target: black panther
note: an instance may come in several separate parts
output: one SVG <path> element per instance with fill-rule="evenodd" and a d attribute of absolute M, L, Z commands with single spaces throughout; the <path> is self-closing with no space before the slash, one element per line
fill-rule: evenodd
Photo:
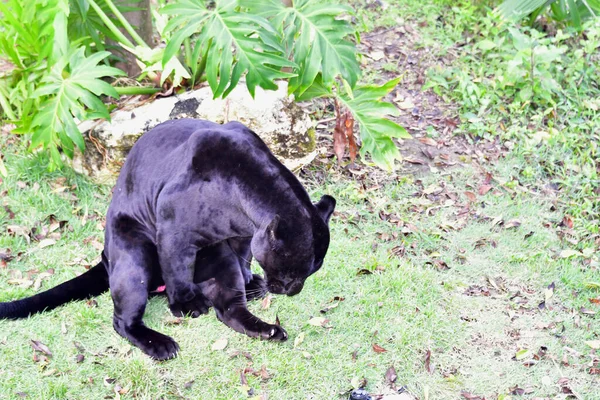
<path fill-rule="evenodd" d="M 195 318 L 213 306 L 219 319 L 236 331 L 269 340 L 287 340 L 287 334 L 282 327 L 261 321 L 247 310 L 246 300 L 261 296 L 267 290 L 276 294 L 296 295 L 302 290 L 305 280 L 322 266 L 330 241 L 328 222 L 335 207 L 335 200 L 326 194 L 314 205 L 296 177 L 276 159 L 257 135 L 240 123 L 232 122 L 222 125 L 202 120 L 182 119 L 161 123 L 141 137 L 131 150 L 118 178 L 106 219 L 105 240 L 101 263 L 80 276 L 30 298 L 0 304 L 0 318 L 15 319 L 53 308 L 70 301 L 98 295 L 109 289 L 114 303 L 113 325 L 117 332 L 154 359 L 163 360 L 174 357 L 180 348 L 173 339 L 145 326 L 143 317 L 149 293 L 164 284 L 170 309 L 175 316 L 190 315 Z M 264 278 L 250 272 L 250 257 L 255 258 L 263 269 Z"/>

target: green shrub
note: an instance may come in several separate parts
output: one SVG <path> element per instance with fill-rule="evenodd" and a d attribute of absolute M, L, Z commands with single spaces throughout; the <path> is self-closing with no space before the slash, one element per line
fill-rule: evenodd
<path fill-rule="evenodd" d="M 72 158 L 75 145 L 84 150 L 84 141 L 74 121 L 92 118 L 110 118 L 106 108 L 99 99 L 103 95 L 118 97 L 118 92 L 99 78 L 120 76 L 123 72 L 105 65 L 110 58 L 105 43 L 108 38 L 136 56 L 142 67 L 142 78 L 160 73 L 160 86 L 168 79 L 173 86 L 187 85 L 191 87 L 206 79 L 216 97 L 226 97 L 244 76 L 249 93 L 253 95 L 257 86 L 267 90 L 277 89 L 277 80 L 288 80 L 289 91 L 299 100 L 309 100 L 318 97 L 329 97 L 351 112 L 358 123 L 363 144 L 360 152 L 363 157 L 369 155 L 378 166 L 391 168 L 399 154 L 392 137 L 409 137 L 405 129 L 385 118 L 398 112 L 394 106 L 381 100 L 399 81 L 393 80 L 381 86 L 362 86 L 358 84 L 361 70 L 358 62 L 355 41 L 359 39 L 357 32 L 344 16 L 353 14 L 351 7 L 314 0 L 296 0 L 292 7 L 285 7 L 280 0 L 180 0 L 162 5 L 154 15 L 157 27 L 167 47 L 150 48 L 134 31 L 111 0 L 33 0 L 24 4 L 19 0 L 10 0 L 0 4 L 0 11 L 5 17 L 0 22 L 0 50 L 16 67 L 7 77 L 0 77 L 0 105 L 6 118 L 17 123 L 17 133 L 32 133 L 32 148 L 41 146 L 51 151 L 53 166 L 61 165 L 60 151 Z M 130 42 L 119 30 L 119 26 L 129 32 L 135 43 Z M 85 72 L 77 67 L 84 64 Z"/>
<path fill-rule="evenodd" d="M 533 26 L 539 16 L 544 14 L 550 19 L 560 24 L 567 26 L 571 26 L 580 31 L 582 30 L 584 20 L 600 15 L 600 0 L 505 0 L 498 8 L 500 15 L 513 20 L 520 20 L 527 17 L 530 26 Z"/>

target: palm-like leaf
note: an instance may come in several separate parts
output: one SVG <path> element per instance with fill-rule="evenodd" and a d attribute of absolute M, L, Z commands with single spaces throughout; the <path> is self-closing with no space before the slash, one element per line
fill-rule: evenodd
<path fill-rule="evenodd" d="M 83 151 L 85 147 L 82 135 L 74 121 L 74 117 L 83 120 L 96 117 L 109 118 L 109 114 L 105 106 L 97 96 L 106 95 L 117 98 L 118 94 L 112 86 L 100 79 L 106 76 L 114 76 L 125 75 L 120 69 L 98 64 L 111 53 L 105 52 L 98 52 L 86 58 L 83 46 L 68 55 L 64 55 L 53 67 L 49 75 L 42 80 L 42 85 L 34 92 L 33 96 L 42 98 L 41 109 L 35 117 L 31 127 L 33 131 L 31 146 L 33 148 L 43 145 L 49 147 L 55 164 L 61 164 L 57 146 L 61 146 L 66 155 L 72 157 L 75 143 L 79 149 Z"/>
<path fill-rule="evenodd" d="M 394 160 L 400 158 L 399 150 L 391 138 L 411 138 L 410 134 L 402 127 L 386 117 L 399 114 L 398 109 L 392 104 L 380 100 L 399 84 L 400 78 L 396 78 L 381 86 L 361 86 L 354 89 L 351 96 L 339 94 L 338 99 L 350 110 L 360 127 L 360 134 L 362 142 L 360 153 L 363 158 L 368 152 L 378 166 L 393 170 Z"/>
<path fill-rule="evenodd" d="M 298 67 L 298 76 L 290 80 L 290 92 L 294 92 L 296 96 L 302 95 L 313 83 L 319 73 L 325 86 L 332 86 L 335 80 L 340 76 L 354 88 L 359 76 L 360 67 L 357 61 L 355 45 L 347 39 L 350 35 L 354 35 L 355 31 L 346 20 L 337 19 L 342 14 L 352 12 L 352 8 L 344 5 L 328 3 L 316 0 L 295 0 L 292 7 L 285 7 L 280 0 L 242 0 L 241 4 L 246 8 L 259 15 L 270 17 L 273 25 L 278 28 L 283 36 L 288 55 L 293 58 Z"/>
<path fill-rule="evenodd" d="M 539 8 L 544 7 L 554 2 L 556 0 L 505 0 L 497 9 L 498 13 L 505 18 L 513 20 L 518 20 L 523 18 L 529 15 Z"/>
<path fill-rule="evenodd" d="M 214 9 L 207 8 L 204 0 L 183 0 L 166 6 L 160 12 L 173 16 L 164 30 L 176 31 L 168 44 L 163 59 L 163 65 L 177 53 L 185 39 L 197 34 L 196 45 L 206 49 L 206 67 L 207 79 L 215 97 L 227 95 L 237 84 L 244 73 L 246 74 L 246 83 L 249 91 L 253 97 L 257 85 L 268 90 L 277 89 L 276 79 L 291 78 L 294 74 L 282 71 L 282 67 L 295 67 L 294 63 L 285 58 L 277 37 L 277 33 L 265 19 L 256 15 L 236 12 L 237 0 L 218 0 Z"/>

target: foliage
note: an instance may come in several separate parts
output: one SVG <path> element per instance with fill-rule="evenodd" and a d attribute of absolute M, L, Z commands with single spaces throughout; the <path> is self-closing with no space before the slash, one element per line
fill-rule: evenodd
<path fill-rule="evenodd" d="M 73 117 L 81 121 L 92 118 L 110 118 L 107 108 L 97 96 L 106 95 L 118 98 L 116 90 L 110 85 L 99 79 L 106 76 L 117 76 L 125 74 L 118 69 L 108 66 L 98 64 L 110 54 L 106 52 L 98 52 L 86 58 L 84 48 L 80 47 L 69 54 L 63 55 L 42 80 L 40 85 L 32 95 L 35 98 L 40 98 L 40 110 L 34 117 L 31 127 L 34 132 L 31 141 L 31 148 L 42 146 L 48 147 L 55 165 L 61 165 L 60 155 L 58 149 L 59 144 L 67 156 L 73 158 L 74 144 L 83 152 L 85 145 L 81 133 L 78 129 Z"/>
<path fill-rule="evenodd" d="M 600 0 L 505 0 L 498 8 L 499 14 L 506 18 L 514 20 L 519 20 L 527 17 L 531 26 L 535 23 L 536 19 L 541 15 L 545 13 L 551 19 L 561 24 L 572 26 L 580 31 L 582 28 L 582 22 L 589 18 L 598 16 L 600 13 Z"/>
<path fill-rule="evenodd" d="M 285 7 L 280 0 L 218 0 L 211 9 L 204 0 L 181 0 L 163 7 L 160 12 L 171 17 L 164 30 L 170 37 L 163 58 L 163 66 L 178 53 L 183 43 L 189 70 L 195 81 L 204 70 L 215 97 L 226 96 L 236 86 L 245 71 L 248 90 L 253 94 L 257 86 L 267 89 L 276 89 L 276 79 L 289 78 L 289 91 L 299 100 L 309 100 L 316 97 L 340 98 L 359 124 L 363 144 L 361 156 L 369 154 L 377 165 L 392 169 L 394 161 L 399 155 L 392 137 L 410 137 L 403 128 L 385 118 L 397 110 L 390 104 L 379 100 L 393 88 L 389 83 L 380 87 L 356 85 L 361 71 L 356 56 L 356 46 L 348 39 L 357 33 L 346 20 L 338 18 L 343 14 L 353 12 L 350 7 L 313 0 L 298 0 L 290 7 Z"/>
<path fill-rule="evenodd" d="M 521 170 L 521 178 L 527 180 L 549 177 L 565 196 L 569 214 L 582 217 L 585 222 L 580 229 L 589 232 L 597 232 L 600 221 L 600 175 L 599 120 L 600 74 L 598 51 L 600 44 L 600 20 L 590 21 L 583 25 L 583 36 L 557 31 L 554 37 L 527 27 L 518 28 L 499 24 L 496 19 L 481 17 L 473 28 L 477 40 L 462 53 L 461 62 L 451 68 L 429 70 L 427 86 L 443 96 L 450 96 L 460 104 L 464 125 L 462 129 L 473 136 L 493 139 L 497 137 L 507 141 L 515 151 L 530 160 L 530 166 Z"/>
<path fill-rule="evenodd" d="M 104 43 L 108 39 L 118 40 L 123 35 L 116 29 L 108 29 L 100 23 L 99 13 L 108 8 L 109 0 L 103 3 L 104 9 L 91 0 L 37 0 L 25 2 L 17 0 L 0 2 L 0 11 L 4 17 L 0 19 L 0 53 L 9 59 L 14 68 L 8 75 L 0 78 L 0 105 L 8 118 L 17 124 L 16 133 L 32 133 L 32 149 L 42 145 L 52 155 L 50 167 L 62 165 L 59 149 L 72 158 L 75 144 L 83 151 L 84 143 L 73 117 L 79 120 L 110 117 L 106 108 L 99 98 L 100 94 L 118 97 L 113 87 L 98 78 L 124 75 L 120 70 L 104 65 L 98 65 L 108 57 Z M 90 3 L 96 7 L 97 13 L 90 12 Z M 90 56 L 92 49 L 99 52 Z"/>
<path fill-rule="evenodd" d="M 206 59 L 206 67 L 207 79 L 215 97 L 226 96 L 238 83 L 242 74 L 246 73 L 246 84 L 250 93 L 254 96 L 256 85 L 271 91 L 277 88 L 276 79 L 288 78 L 294 75 L 282 71 L 283 67 L 295 66 L 283 56 L 283 50 L 279 43 L 275 29 L 264 19 L 256 15 L 236 11 L 238 0 L 225 0 L 217 1 L 214 9 L 209 9 L 203 0 L 182 0 L 178 2 L 169 4 L 162 9 L 163 13 L 174 16 L 164 28 L 169 31 L 176 30 L 168 44 L 163 59 L 164 63 L 177 53 L 184 39 L 198 32 L 195 38 L 194 53 Z"/>
<path fill-rule="evenodd" d="M 353 13 L 351 7 L 311 0 L 297 0 L 292 7 L 285 7 L 280 0 L 220 0 L 213 2 L 202 0 L 181 0 L 167 4 L 161 2 L 160 13 L 154 13 L 158 29 L 167 47 L 150 48 L 135 32 L 111 0 L 36 0 L 24 3 L 18 0 L 0 3 L 0 12 L 5 16 L 0 23 L 0 52 L 10 59 L 16 68 L 7 76 L 0 78 L 0 105 L 6 118 L 15 122 L 19 133 L 32 133 L 32 148 L 42 146 L 51 152 L 53 165 L 61 165 L 60 151 L 71 158 L 76 144 L 83 151 L 84 141 L 73 119 L 108 118 L 108 113 L 100 100 L 101 95 L 118 96 L 108 84 L 99 87 L 74 80 L 74 68 L 78 74 L 76 57 L 83 57 L 89 79 L 120 76 L 122 72 L 97 64 L 114 60 L 115 56 L 106 52 L 108 39 L 136 56 L 142 69 L 141 79 L 150 77 L 162 86 L 167 80 L 171 86 L 194 85 L 203 80 L 207 81 L 216 97 L 226 97 L 243 77 L 250 94 L 254 96 L 256 87 L 271 90 L 278 88 L 276 80 L 289 80 L 289 92 L 303 100 L 321 97 L 339 98 L 358 121 L 363 142 L 362 156 L 371 155 L 376 164 L 390 168 L 399 154 L 391 138 L 409 136 L 404 129 L 385 118 L 397 110 L 379 99 L 393 88 L 388 84 L 381 87 L 358 86 L 360 71 L 354 37 L 359 38 L 355 30 L 343 16 Z M 135 44 L 123 35 L 119 27 L 129 32 Z"/>

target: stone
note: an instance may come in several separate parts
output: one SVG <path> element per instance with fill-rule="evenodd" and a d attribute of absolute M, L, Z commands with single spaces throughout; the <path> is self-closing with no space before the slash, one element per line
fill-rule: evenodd
<path fill-rule="evenodd" d="M 291 170 L 295 170 L 311 162 L 316 155 L 315 146 L 315 134 L 312 122 L 307 114 L 287 93 L 287 83 L 281 82 L 277 91 L 266 91 L 257 87 L 254 100 L 249 94 L 243 81 L 224 99 L 213 99 L 212 93 L 209 87 L 205 87 L 179 95 L 157 99 L 152 102 L 130 109 L 122 109 L 111 114 L 111 121 L 84 121 L 78 125 L 84 136 L 87 150 L 82 154 L 77 151 L 73 161 L 74 170 L 92 177 L 96 182 L 113 183 L 129 151 L 138 138 L 155 126 L 170 119 L 183 118 L 204 119 L 219 123 L 238 121 L 246 125 L 260 136 L 279 160 Z"/>

